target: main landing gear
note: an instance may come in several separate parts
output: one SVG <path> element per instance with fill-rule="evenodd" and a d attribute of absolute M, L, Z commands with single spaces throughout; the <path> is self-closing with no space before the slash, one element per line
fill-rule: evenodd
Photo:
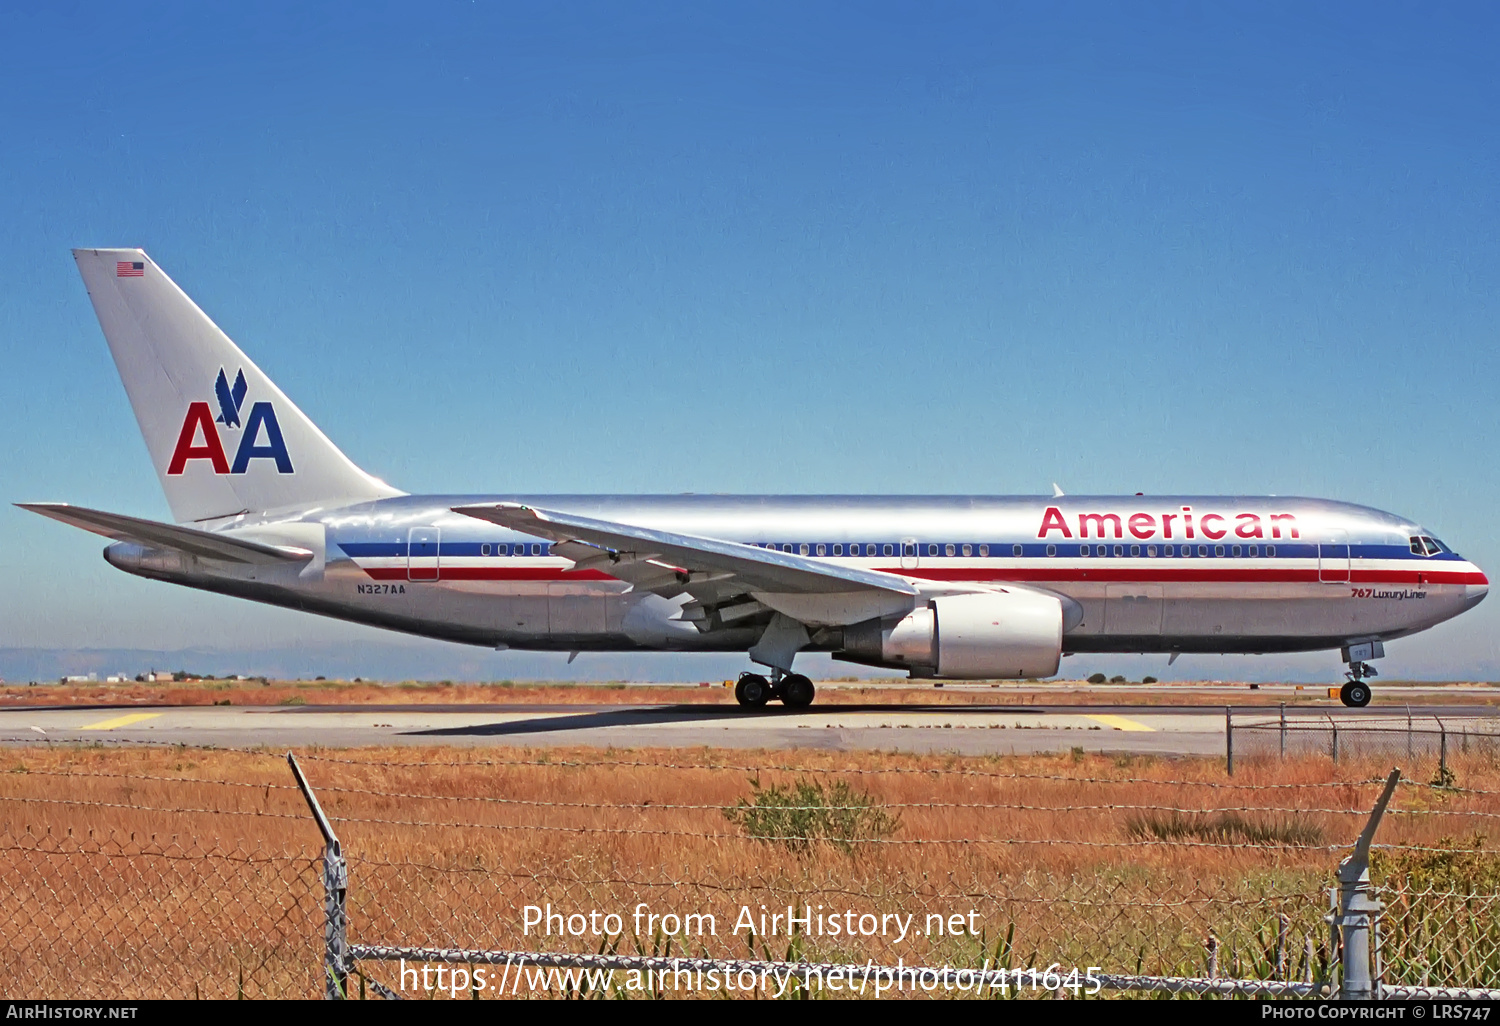
<path fill-rule="evenodd" d="M 1340 699 L 1343 705 L 1354 708 L 1362 708 L 1368 705 L 1371 699 L 1372 690 L 1364 678 L 1378 675 L 1376 670 L 1367 663 L 1351 660 L 1347 674 L 1348 680 L 1340 689 Z"/>
<path fill-rule="evenodd" d="M 784 674 L 779 671 L 773 671 L 773 679 L 769 680 L 763 675 L 748 671 L 741 674 L 735 688 L 735 695 L 739 704 L 746 709 L 760 709 L 773 699 L 779 699 L 786 708 L 802 709 L 811 705 L 815 697 L 815 686 L 809 678 L 800 674 Z"/>
<path fill-rule="evenodd" d="M 1367 706 L 1371 698 L 1371 690 L 1365 678 L 1379 675 L 1367 660 L 1382 658 L 1385 654 L 1382 641 L 1377 640 L 1346 645 L 1340 650 L 1341 657 L 1348 664 L 1347 681 L 1340 690 L 1341 701 L 1346 707 L 1359 708 Z"/>

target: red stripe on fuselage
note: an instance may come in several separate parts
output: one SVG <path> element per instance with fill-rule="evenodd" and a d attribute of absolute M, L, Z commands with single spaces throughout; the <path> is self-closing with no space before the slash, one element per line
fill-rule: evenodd
<path fill-rule="evenodd" d="M 1463 571 L 1352 570 L 1346 579 L 1320 579 L 1318 569 L 1229 569 L 1186 567 L 1167 570 L 1152 567 L 1134 568 L 1095 566 L 1013 568 L 1002 575 L 993 570 L 972 568 L 899 570 L 895 568 L 871 568 L 895 576 L 936 581 L 993 584 L 1033 582 L 1169 583 L 1310 583 L 1380 585 L 1488 584 L 1484 573 Z M 576 571 L 559 568 L 444 566 L 436 569 L 440 581 L 589 581 L 616 579 L 596 568 Z M 363 568 L 372 579 L 386 581 L 409 580 L 407 567 Z M 435 568 L 416 568 L 419 574 L 431 574 Z"/>
<path fill-rule="evenodd" d="M 602 571 L 594 569 L 575 571 L 558 568 L 532 567 L 507 567 L 501 568 L 444 566 L 440 568 L 425 568 L 418 566 L 416 570 L 418 574 L 425 575 L 436 572 L 439 580 L 548 581 L 591 581 L 616 579 Z M 408 569 L 404 567 L 378 567 L 363 569 L 374 580 L 408 580 Z M 424 575 L 421 581 L 430 583 L 434 578 Z"/>

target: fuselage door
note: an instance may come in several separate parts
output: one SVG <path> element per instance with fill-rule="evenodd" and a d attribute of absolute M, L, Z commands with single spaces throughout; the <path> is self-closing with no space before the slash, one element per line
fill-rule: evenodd
<path fill-rule="evenodd" d="M 900 568 L 909 570 L 918 568 L 919 562 L 919 543 L 914 539 L 903 539 L 900 544 Z"/>
<path fill-rule="evenodd" d="M 435 581 L 439 579 L 439 557 L 440 529 L 415 527 L 409 530 L 408 543 L 408 581 Z"/>
<path fill-rule="evenodd" d="M 1350 548 L 1347 531 L 1340 529 L 1334 529 L 1327 532 L 1324 540 L 1319 545 L 1319 580 L 1324 583 L 1339 584 L 1347 584 L 1350 580 Z"/>

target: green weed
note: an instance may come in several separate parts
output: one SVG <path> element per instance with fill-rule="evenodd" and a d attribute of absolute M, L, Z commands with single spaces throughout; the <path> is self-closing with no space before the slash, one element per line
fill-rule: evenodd
<path fill-rule="evenodd" d="M 857 791 L 846 781 L 838 781 L 829 786 L 819 781 L 800 779 L 790 787 L 775 785 L 763 787 L 758 776 L 750 779 L 752 795 L 724 811 L 726 818 L 746 831 L 752 838 L 769 843 L 778 843 L 795 852 L 806 853 L 818 842 L 826 842 L 846 853 L 852 852 L 855 840 L 888 838 L 900 826 L 899 816 L 892 816 L 878 807 L 870 795 Z"/>

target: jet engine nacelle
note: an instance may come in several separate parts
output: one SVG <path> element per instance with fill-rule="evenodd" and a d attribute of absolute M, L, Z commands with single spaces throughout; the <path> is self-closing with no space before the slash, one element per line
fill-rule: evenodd
<path fill-rule="evenodd" d="M 1019 589 L 1008 589 L 1000 592 L 939 597 L 899 620 L 873 620 L 845 628 L 843 657 L 859 662 L 910 668 L 918 675 L 928 674 L 957 679 L 1037 678 L 1055 675 L 1060 663 L 1064 616 L 1063 602 L 1053 595 Z"/>

